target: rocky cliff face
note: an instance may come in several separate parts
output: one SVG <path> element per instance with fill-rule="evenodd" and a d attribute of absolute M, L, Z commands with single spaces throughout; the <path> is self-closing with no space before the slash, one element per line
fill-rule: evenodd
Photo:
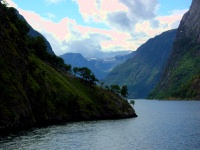
<path fill-rule="evenodd" d="M 200 42 L 200 0 L 193 0 L 192 4 L 189 10 L 183 17 L 181 21 L 173 47 L 172 52 L 166 65 L 161 79 L 159 83 L 153 92 L 149 96 L 149 98 L 164 99 L 200 99 Z"/>
<path fill-rule="evenodd" d="M 193 42 L 197 42 L 200 43 L 200 1 L 198 0 L 193 0 L 192 3 L 192 4 L 189 11 L 184 15 L 181 21 L 180 26 L 179 26 L 177 35 L 176 40 L 180 39 L 184 37 L 188 37 L 192 38 Z"/>

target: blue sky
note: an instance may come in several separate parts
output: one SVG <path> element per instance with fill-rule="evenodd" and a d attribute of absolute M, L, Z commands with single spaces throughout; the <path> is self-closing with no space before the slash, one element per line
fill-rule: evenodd
<path fill-rule="evenodd" d="M 86 57 L 95 57 L 95 55 L 102 51 L 112 51 L 135 50 L 142 44 L 149 39 L 165 31 L 172 29 L 177 28 L 183 15 L 190 7 L 192 0 L 35 0 L 37 1 L 31 0 L 27 1 L 21 0 L 7 0 L 8 3 L 18 9 L 20 13 L 24 16 L 31 26 L 43 34 L 51 44 L 54 51 L 57 55 L 60 55 L 67 52 L 81 52 Z"/>
<path fill-rule="evenodd" d="M 191 4 L 192 0 L 158 0 L 158 1 L 161 6 L 159 10 L 158 9 L 158 14 L 163 15 L 168 15 L 171 11 L 176 10 L 180 10 L 189 9 L 189 8 Z"/>

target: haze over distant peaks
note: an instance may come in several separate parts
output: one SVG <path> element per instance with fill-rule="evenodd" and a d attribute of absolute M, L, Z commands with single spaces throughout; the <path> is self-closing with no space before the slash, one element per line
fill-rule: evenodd
<path fill-rule="evenodd" d="M 64 60 L 66 64 L 69 64 L 73 66 L 71 67 L 87 67 L 94 73 L 97 78 L 101 80 L 101 79 L 105 78 L 108 73 L 116 66 L 122 63 L 128 59 L 129 58 L 133 57 L 135 54 L 135 52 L 134 52 L 127 54 L 125 53 L 127 52 L 117 52 L 115 53 L 111 53 L 113 54 L 109 57 L 107 58 L 84 58 L 82 54 L 78 53 L 67 53 L 63 55 L 59 56 Z M 126 54 L 124 55 L 120 55 L 112 57 L 111 57 L 114 54 Z M 106 52 L 105 56 L 109 55 Z"/>

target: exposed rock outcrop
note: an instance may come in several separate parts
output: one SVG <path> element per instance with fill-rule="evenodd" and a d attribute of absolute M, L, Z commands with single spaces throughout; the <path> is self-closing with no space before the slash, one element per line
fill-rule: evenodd
<path fill-rule="evenodd" d="M 172 52 L 165 67 L 162 77 L 159 83 L 153 92 L 149 96 L 150 99 L 192 99 L 200 100 L 200 8 L 200 0 L 193 0 L 191 6 L 189 10 L 183 17 L 179 26 L 176 37 L 173 47 Z"/>

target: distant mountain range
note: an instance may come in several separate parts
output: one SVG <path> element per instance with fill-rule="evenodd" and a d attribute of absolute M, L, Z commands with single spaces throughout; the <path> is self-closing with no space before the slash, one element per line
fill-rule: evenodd
<path fill-rule="evenodd" d="M 93 63 L 91 63 L 79 53 L 66 53 L 66 54 L 59 56 L 64 60 L 65 64 L 69 64 L 73 67 L 86 67 L 88 68 L 95 74 L 96 78 L 100 79 L 104 77 L 105 75 L 105 73 L 100 70 L 97 69 Z"/>
<path fill-rule="evenodd" d="M 185 99 L 200 100 L 200 0 L 193 0 L 190 9 L 183 17 L 179 26 L 174 44 L 173 43 L 173 48 L 164 70 L 162 77 L 159 83 L 156 87 L 151 93 L 148 98 L 153 99 Z"/>
<path fill-rule="evenodd" d="M 112 84 L 127 85 L 129 90 L 129 97 L 132 98 L 146 98 L 147 96 L 159 81 L 162 70 L 170 53 L 175 37 L 177 30 L 171 30 L 166 32 L 165 32 L 149 40 L 138 48 L 136 52 L 136 55 L 113 69 L 109 75 L 105 78 L 105 83 L 110 85 Z"/>
<path fill-rule="evenodd" d="M 128 50 L 112 51 L 105 51 L 97 50 L 91 51 L 93 52 L 86 50 L 88 49 L 81 49 L 80 47 L 80 50 L 75 49 L 75 51 L 69 52 L 65 52 L 68 53 L 80 53 L 82 54 L 84 58 L 96 58 L 100 59 L 111 58 L 119 55 L 122 56 L 120 55 L 125 55 L 130 53 L 134 50 L 130 51 L 132 50 Z"/>
<path fill-rule="evenodd" d="M 125 55 L 120 55 L 108 58 L 87 58 L 87 59 L 82 56 L 82 54 L 78 53 L 67 53 L 63 55 L 60 56 L 64 61 L 66 64 L 71 64 L 73 68 L 74 67 L 87 67 L 94 73 L 97 78 L 101 80 L 101 79 L 105 78 L 108 73 L 116 66 L 122 63 L 128 59 L 135 56 L 135 52 L 133 52 L 128 54 L 121 53 Z M 120 54 L 118 53 L 116 52 L 116 54 Z M 107 56 L 106 54 L 105 56 Z"/>
<path fill-rule="evenodd" d="M 115 57 L 116 56 L 123 56 L 131 53 L 133 51 L 127 50 L 123 50 L 119 51 L 111 51 L 107 52 L 101 51 L 97 53 L 96 58 L 100 59 L 111 58 Z M 84 57 L 87 58 L 91 58 L 89 57 Z"/>
<path fill-rule="evenodd" d="M 108 73 L 116 66 L 124 62 L 130 58 L 133 58 L 135 56 L 136 52 L 134 51 L 128 54 L 118 55 L 113 57 L 101 58 L 102 59 L 96 58 L 88 58 L 87 60 L 96 66 L 96 68 L 103 71 L 104 72 Z"/>

